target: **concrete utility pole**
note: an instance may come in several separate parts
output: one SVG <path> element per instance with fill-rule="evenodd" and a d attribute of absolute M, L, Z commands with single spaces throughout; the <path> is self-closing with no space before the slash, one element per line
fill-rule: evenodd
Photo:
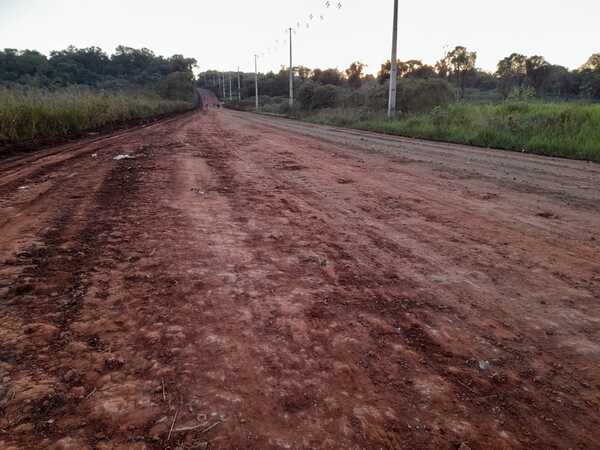
<path fill-rule="evenodd" d="M 259 110 L 259 102 L 258 83 L 258 76 L 257 61 L 258 55 L 254 54 L 255 64 L 255 102 L 256 112 L 260 111 Z"/>
<path fill-rule="evenodd" d="M 292 28 L 289 28 L 289 38 L 290 50 L 289 81 L 289 103 L 290 109 L 293 108 L 294 99 L 293 90 L 293 77 L 294 75 L 293 70 L 292 47 Z"/>
<path fill-rule="evenodd" d="M 241 102 L 241 81 L 240 70 L 238 66 L 237 72 L 238 90 L 238 101 Z"/>
<path fill-rule="evenodd" d="M 229 100 L 232 101 L 232 79 L 230 71 L 228 74 L 229 78 Z"/>
<path fill-rule="evenodd" d="M 222 88 L 223 100 L 227 99 L 226 98 L 226 91 L 225 80 L 225 76 L 223 72 L 222 75 Z"/>
<path fill-rule="evenodd" d="M 388 118 L 394 117 L 396 113 L 396 104 L 397 82 L 397 43 L 398 21 L 398 0 L 394 0 L 393 34 L 391 62 L 389 94 L 388 111 Z"/>

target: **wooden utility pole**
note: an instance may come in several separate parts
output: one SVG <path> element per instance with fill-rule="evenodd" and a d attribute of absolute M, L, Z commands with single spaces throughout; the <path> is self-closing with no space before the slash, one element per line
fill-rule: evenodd
<path fill-rule="evenodd" d="M 293 85 L 293 79 L 294 73 L 293 69 L 292 46 L 292 28 L 289 28 L 289 38 L 290 54 L 289 77 L 289 106 L 291 110 L 293 107 L 294 100 Z"/>
<path fill-rule="evenodd" d="M 254 54 L 255 64 L 255 102 L 256 112 L 260 111 L 259 110 L 259 102 L 258 83 L 258 76 L 257 61 L 258 55 Z"/>
<path fill-rule="evenodd" d="M 393 34 L 392 51 L 391 59 L 389 95 L 388 108 L 388 118 L 393 118 L 396 114 L 396 104 L 397 82 L 397 43 L 398 21 L 398 0 L 394 0 Z"/>

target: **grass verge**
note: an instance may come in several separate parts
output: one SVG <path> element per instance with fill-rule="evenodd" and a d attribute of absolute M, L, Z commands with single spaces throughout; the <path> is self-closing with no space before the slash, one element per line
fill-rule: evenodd
<path fill-rule="evenodd" d="M 349 125 L 354 128 L 418 138 L 525 152 L 551 156 L 600 162 L 600 104 L 564 103 L 504 103 L 500 104 L 457 104 L 442 108 L 435 108 L 432 112 L 404 117 L 398 120 L 390 121 L 378 118 L 355 121 Z"/>
<path fill-rule="evenodd" d="M 59 138 L 79 134 L 85 131 L 135 120 L 192 109 L 195 105 L 191 102 L 164 99 L 151 92 L 106 92 L 80 88 L 73 88 L 51 91 L 40 89 L 14 89 L 0 88 L 0 147 L 51 138 Z"/>

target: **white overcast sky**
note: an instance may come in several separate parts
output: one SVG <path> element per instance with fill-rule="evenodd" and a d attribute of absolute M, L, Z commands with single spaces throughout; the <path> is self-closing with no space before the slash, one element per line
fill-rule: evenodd
<path fill-rule="evenodd" d="M 368 65 L 367 72 L 375 72 L 390 53 L 393 0 L 330 0 L 331 8 L 325 8 L 325 0 L 193 0 L 0 0 L 0 48 L 36 49 L 44 53 L 72 45 L 80 47 L 98 46 L 111 53 L 118 44 L 136 47 L 147 47 L 164 56 L 180 53 L 198 59 L 200 69 L 235 70 L 238 65 L 244 70 L 251 70 L 252 54 L 266 52 L 260 63 L 259 70 L 277 69 L 288 61 L 288 53 L 282 42 L 285 28 L 301 22 L 302 29 L 295 35 L 295 65 L 344 68 L 357 59 Z M 399 59 L 420 59 L 431 64 L 441 57 L 446 46 L 463 45 L 478 52 L 478 66 L 493 71 L 498 60 L 512 52 L 543 55 L 552 63 L 578 68 L 593 53 L 600 52 L 600 0 L 501 0 L 493 3 L 480 0 L 400 0 Z M 310 30 L 305 28 L 306 21 L 311 23 Z M 339 1 L 343 4 L 339 11 L 336 6 Z M 270 47 L 277 50 L 266 53 Z M 311 22 L 309 14 L 316 16 Z"/>

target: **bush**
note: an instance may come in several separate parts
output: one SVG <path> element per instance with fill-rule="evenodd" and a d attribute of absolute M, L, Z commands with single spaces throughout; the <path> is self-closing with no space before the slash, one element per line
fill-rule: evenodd
<path fill-rule="evenodd" d="M 438 106 L 447 106 L 455 100 L 455 96 L 454 91 L 449 83 L 441 79 L 399 79 L 397 87 L 397 110 L 401 113 L 406 114 L 422 112 L 428 112 Z M 389 82 L 383 85 L 372 86 L 366 94 L 366 105 L 373 109 L 383 110 L 387 108 L 389 97 Z"/>
<path fill-rule="evenodd" d="M 455 100 L 455 96 L 454 91 L 447 81 L 439 79 L 417 80 L 406 79 L 398 83 L 397 104 L 398 111 L 405 113 L 428 112 L 438 106 L 445 106 L 451 103 Z"/>
<path fill-rule="evenodd" d="M 312 100 L 311 109 L 320 109 L 327 108 L 335 106 L 338 98 L 338 91 L 339 89 L 332 85 L 323 85 L 317 87 L 314 92 Z"/>
<path fill-rule="evenodd" d="M 332 107 L 336 106 L 341 90 L 342 89 L 332 85 L 323 85 L 311 81 L 307 81 L 302 84 L 298 92 L 297 99 L 302 110 L 309 111 Z"/>
<path fill-rule="evenodd" d="M 312 105 L 312 101 L 314 94 L 314 92 L 317 84 L 311 81 L 305 81 L 301 86 L 298 91 L 296 100 L 299 102 L 301 109 L 306 110 L 310 110 Z"/>

